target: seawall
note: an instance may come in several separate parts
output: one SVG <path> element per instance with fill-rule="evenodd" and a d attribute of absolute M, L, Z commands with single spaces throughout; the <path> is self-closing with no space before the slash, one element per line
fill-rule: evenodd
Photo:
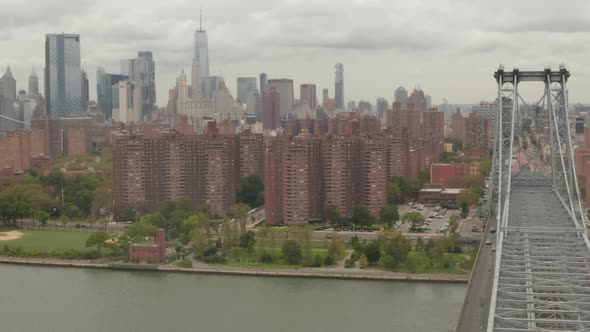
<path fill-rule="evenodd" d="M 39 266 L 56 267 L 84 268 L 130 271 L 209 274 L 243 276 L 272 277 L 301 278 L 326 279 L 360 280 L 434 282 L 443 283 L 468 283 L 469 275 L 423 274 L 416 274 L 398 273 L 374 270 L 312 269 L 283 270 L 252 268 L 237 268 L 218 266 L 195 268 L 183 268 L 166 265 L 143 264 L 97 263 L 89 261 L 73 261 L 33 258 L 25 258 L 0 256 L 0 263 L 7 264 Z"/>

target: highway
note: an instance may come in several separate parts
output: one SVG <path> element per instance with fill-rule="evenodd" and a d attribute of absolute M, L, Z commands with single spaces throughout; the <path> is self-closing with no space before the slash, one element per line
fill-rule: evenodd
<path fill-rule="evenodd" d="M 486 330 L 490 304 L 490 298 L 492 290 L 495 253 L 491 251 L 492 245 L 485 244 L 487 239 L 491 239 L 495 244 L 495 234 L 491 234 L 491 229 L 497 229 L 497 221 L 494 213 L 490 218 L 485 230 L 485 235 L 481 242 L 476 261 L 471 274 L 464 302 L 457 326 L 455 332 L 473 332 Z"/>

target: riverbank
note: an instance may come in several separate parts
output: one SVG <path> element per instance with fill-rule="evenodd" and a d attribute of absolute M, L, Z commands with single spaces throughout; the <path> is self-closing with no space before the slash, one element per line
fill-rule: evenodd
<path fill-rule="evenodd" d="M 325 268 L 307 268 L 292 270 L 274 270 L 255 268 L 240 268 L 211 265 L 188 268 L 181 268 L 170 265 L 115 264 L 78 260 L 69 261 L 65 260 L 0 256 L 0 264 L 32 265 L 54 267 L 89 268 L 134 271 L 147 271 L 181 273 L 213 274 L 243 276 L 274 277 L 303 278 L 328 279 L 361 280 L 398 281 L 407 281 L 453 283 L 468 283 L 469 275 L 423 274 L 411 274 L 365 269 Z"/>

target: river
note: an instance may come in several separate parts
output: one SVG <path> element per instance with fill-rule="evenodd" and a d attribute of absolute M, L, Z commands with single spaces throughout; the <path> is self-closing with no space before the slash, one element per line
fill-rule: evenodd
<path fill-rule="evenodd" d="M 143 272 L 129 272 L 104 270 L 0 265 L 0 331 L 13 332 L 27 331 L 66 332 L 74 331 L 95 332 L 136 331 L 140 332 L 181 331 L 293 332 L 354 331 L 452 331 L 457 319 L 466 288 L 464 284 L 330 280 L 229 276 Z"/>

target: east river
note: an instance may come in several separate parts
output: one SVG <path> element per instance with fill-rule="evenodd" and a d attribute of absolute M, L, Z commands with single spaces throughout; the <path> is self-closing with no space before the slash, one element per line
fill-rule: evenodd
<path fill-rule="evenodd" d="M 127 272 L 106 270 L 0 265 L 0 331 L 15 332 L 25 331 L 66 332 L 73 331 L 96 332 L 135 331 L 142 332 L 179 331 L 294 332 L 309 331 L 313 332 L 334 331 L 340 332 L 367 331 L 452 331 L 458 317 L 466 288 L 466 284 L 329 280 L 205 275 L 146 272 Z"/>

